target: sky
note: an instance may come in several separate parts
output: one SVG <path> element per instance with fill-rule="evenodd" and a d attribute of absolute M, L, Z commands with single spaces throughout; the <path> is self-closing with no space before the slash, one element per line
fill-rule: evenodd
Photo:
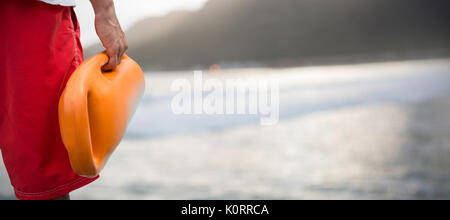
<path fill-rule="evenodd" d="M 114 0 L 116 8 L 117 15 L 123 29 L 125 30 L 131 27 L 136 22 L 143 19 L 154 16 L 162 16 L 174 10 L 197 10 L 202 8 L 202 6 L 209 0 Z M 81 29 L 81 39 L 83 46 L 88 46 L 100 42 L 95 32 L 94 23 L 94 13 L 89 0 L 76 0 L 77 5 L 75 9 L 77 14 Z"/>

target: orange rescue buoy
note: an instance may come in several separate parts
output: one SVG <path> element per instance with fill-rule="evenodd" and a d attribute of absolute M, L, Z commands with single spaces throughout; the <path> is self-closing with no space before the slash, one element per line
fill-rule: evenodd
<path fill-rule="evenodd" d="M 143 73 L 138 64 L 126 55 L 124 55 L 121 63 L 114 71 L 105 73 L 101 72 L 101 67 L 108 62 L 109 58 L 106 54 L 100 53 L 87 60 L 80 65 L 70 78 L 63 92 L 59 102 L 59 122 L 63 142 L 68 152 L 71 165 L 76 174 L 86 177 L 93 177 L 97 176 L 121 140 L 126 130 L 127 125 L 131 118 L 144 91 L 145 85 Z"/>

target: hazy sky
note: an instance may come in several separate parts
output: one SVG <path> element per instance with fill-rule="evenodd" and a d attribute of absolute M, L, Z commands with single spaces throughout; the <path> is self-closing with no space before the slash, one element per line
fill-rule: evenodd
<path fill-rule="evenodd" d="M 136 22 L 142 19 L 153 16 L 161 16 L 171 11 L 180 9 L 193 10 L 199 9 L 209 0 L 114 0 L 118 17 L 124 29 L 128 28 Z M 94 14 L 91 6 L 89 0 L 76 0 L 77 6 L 75 9 L 80 23 L 82 35 L 81 38 L 83 45 L 85 46 L 99 42 L 98 38 L 95 33 L 94 23 Z"/>

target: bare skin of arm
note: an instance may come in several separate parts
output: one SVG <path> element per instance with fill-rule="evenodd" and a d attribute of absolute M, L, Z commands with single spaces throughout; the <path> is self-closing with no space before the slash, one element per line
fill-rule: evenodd
<path fill-rule="evenodd" d="M 128 44 L 124 33 L 116 16 L 114 4 L 113 0 L 90 0 L 94 10 L 95 14 L 95 23 L 96 31 L 103 45 L 106 49 L 106 53 L 109 57 L 109 62 L 101 68 L 103 72 L 114 70 L 120 63 L 123 55 L 128 48 Z M 52 199 L 55 200 L 70 200 L 69 194 Z"/>
<path fill-rule="evenodd" d="M 110 58 L 108 63 L 104 66 L 102 68 L 103 71 L 110 71 L 116 68 L 116 66 L 120 64 L 123 55 L 128 48 L 128 43 L 116 15 L 115 8 L 113 0 L 90 0 L 94 10 L 95 14 L 95 25 L 96 31 L 103 45 L 106 49 L 106 53 Z"/>

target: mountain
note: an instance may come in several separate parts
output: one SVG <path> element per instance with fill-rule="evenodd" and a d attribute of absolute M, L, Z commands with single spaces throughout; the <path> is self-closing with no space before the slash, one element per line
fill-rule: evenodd
<path fill-rule="evenodd" d="M 413 52 L 421 56 L 421 51 L 440 50 L 450 51 L 450 1 L 446 0 L 248 0 L 210 0 L 202 10 L 194 12 L 175 12 L 163 17 L 151 18 L 139 22 L 127 32 L 130 47 L 128 54 L 142 64 L 145 70 L 172 70 L 198 68 L 207 68 L 212 64 L 252 62 L 272 62 L 289 59 L 300 60 L 317 60 L 328 57 L 340 57 L 357 56 L 363 54 L 367 56 L 389 53 L 405 54 Z M 86 49 L 88 56 L 100 50 L 100 45 Z"/>

